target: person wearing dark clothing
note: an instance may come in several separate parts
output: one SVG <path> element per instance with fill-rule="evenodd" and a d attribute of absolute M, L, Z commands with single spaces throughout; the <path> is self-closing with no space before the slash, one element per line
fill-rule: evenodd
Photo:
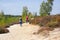
<path fill-rule="evenodd" d="M 20 26 L 22 26 L 22 18 L 20 18 L 20 22 L 19 20 L 20 23 Z"/>

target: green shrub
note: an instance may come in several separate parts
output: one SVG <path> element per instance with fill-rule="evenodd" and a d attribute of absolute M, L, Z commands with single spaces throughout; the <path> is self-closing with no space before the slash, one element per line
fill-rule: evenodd
<path fill-rule="evenodd" d="M 1 17 L 0 18 L 0 28 L 5 28 L 6 26 L 10 26 L 12 24 L 20 22 L 19 21 L 19 16 L 15 16 L 5 15 Z"/>

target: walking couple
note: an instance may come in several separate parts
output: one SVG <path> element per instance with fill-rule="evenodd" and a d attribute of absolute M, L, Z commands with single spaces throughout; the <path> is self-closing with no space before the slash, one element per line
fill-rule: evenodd
<path fill-rule="evenodd" d="M 22 17 L 20 15 L 20 20 L 19 21 L 21 27 L 23 22 L 22 21 Z M 26 16 L 26 24 L 28 21 L 28 16 Z"/>

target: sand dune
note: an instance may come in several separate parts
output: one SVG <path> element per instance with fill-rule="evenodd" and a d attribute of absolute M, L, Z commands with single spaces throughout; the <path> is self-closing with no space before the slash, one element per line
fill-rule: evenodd
<path fill-rule="evenodd" d="M 39 35 L 34 35 L 33 32 L 36 32 L 39 28 L 40 27 L 36 25 L 32 25 L 28 23 L 24 23 L 22 27 L 21 28 L 19 24 L 16 24 L 9 27 L 11 28 L 8 28 L 10 32 L 5 34 L 0 34 L 0 40 L 60 40 L 60 30 L 57 30 L 60 28 L 54 29 L 56 30 L 50 31 L 49 35 L 50 34 L 48 37 L 44 37 Z"/>

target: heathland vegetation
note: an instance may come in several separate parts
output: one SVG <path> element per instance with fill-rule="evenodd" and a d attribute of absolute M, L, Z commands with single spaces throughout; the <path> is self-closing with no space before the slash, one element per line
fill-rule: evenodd
<path fill-rule="evenodd" d="M 55 0 L 47 0 L 47 2 L 43 1 L 40 7 L 40 11 L 39 14 L 41 15 L 37 15 L 36 11 L 35 14 L 33 14 L 30 12 L 29 11 L 27 7 L 25 7 L 27 6 L 23 7 L 22 16 L 21 14 L 23 22 L 23 23 L 26 22 L 26 16 L 30 17 L 29 18 L 29 23 L 37 25 L 41 26 L 39 27 L 44 27 L 53 28 L 53 29 L 57 27 L 60 27 L 60 14 L 58 15 L 50 15 L 52 10 L 53 2 Z M 19 16 L 11 15 L 4 15 L 4 12 L 0 12 L 0 29 L 8 27 L 11 25 L 19 23 L 20 14 Z M 33 18 L 32 20 L 30 19 Z"/>
<path fill-rule="evenodd" d="M 20 16 L 8 15 L 4 15 L 4 12 L 0 12 L 0 33 L 1 33 L 9 32 L 6 28 L 14 24 L 19 23 L 19 18 Z"/>
<path fill-rule="evenodd" d="M 9 15 L 4 15 L 4 13 L 2 11 L 0 14 L 0 28 L 3 28 L 9 26 L 18 22 L 19 20 L 19 16 Z"/>

